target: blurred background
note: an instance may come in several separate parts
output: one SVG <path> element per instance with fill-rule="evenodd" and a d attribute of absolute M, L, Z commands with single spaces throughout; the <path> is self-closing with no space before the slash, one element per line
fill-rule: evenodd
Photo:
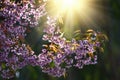
<path fill-rule="evenodd" d="M 120 31 L 119 33 L 120 27 L 120 0 L 101 0 L 102 9 L 104 16 L 102 20 L 104 21 L 102 22 L 97 21 L 100 23 L 100 30 L 105 33 L 108 37 L 109 38 L 109 42 L 106 42 L 106 47 L 105 45 L 104 53 L 99 54 L 98 57 L 98 64 L 94 65 L 83 66 L 85 67 L 83 69 L 71 68 L 70 71 L 68 71 L 67 77 L 62 77 L 58 78 L 52 77 L 44 73 L 42 73 L 40 68 L 38 67 L 34 67 L 28 66 L 20 70 L 20 74 L 19 78 L 13 79 L 10 80 L 120 80 Z M 42 44 L 41 37 L 39 37 L 43 34 L 38 34 L 37 30 L 40 30 L 38 29 L 33 29 L 30 34 L 29 33 L 26 39 L 30 44 L 36 52 L 40 52 L 39 51 L 41 47 L 37 47 L 35 46 L 40 46 Z M 34 39 L 30 37 L 33 36 L 37 36 Z M 3 80 L 1 77 L 0 80 Z M 31 40 L 31 41 L 29 40 L 30 38 Z"/>

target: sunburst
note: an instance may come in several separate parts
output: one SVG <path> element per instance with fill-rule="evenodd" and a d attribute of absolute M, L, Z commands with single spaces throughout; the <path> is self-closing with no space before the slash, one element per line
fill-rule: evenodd
<path fill-rule="evenodd" d="M 55 16 L 62 16 L 64 20 L 64 30 L 67 31 L 68 34 L 74 30 L 75 26 L 76 25 L 80 25 L 91 26 L 96 27 L 97 25 L 98 27 L 97 22 L 98 21 L 94 20 L 100 17 L 102 17 L 102 15 L 99 9 L 101 6 L 102 5 L 98 4 L 103 1 L 96 0 L 51 0 L 51 3 L 52 7 L 49 7 L 50 13 Z M 97 3 L 97 1 L 99 1 L 99 3 Z M 69 26 L 69 30 L 68 28 Z"/>

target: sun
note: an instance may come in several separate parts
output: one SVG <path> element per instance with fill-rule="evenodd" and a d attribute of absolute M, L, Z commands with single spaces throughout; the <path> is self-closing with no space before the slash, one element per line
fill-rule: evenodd
<path fill-rule="evenodd" d="M 79 10 L 79 11 L 83 9 L 84 8 L 85 9 L 87 5 L 87 1 L 89 0 L 54 0 L 54 4 L 55 3 L 58 10 L 60 10 L 58 11 L 62 13 L 65 12 L 69 11 L 73 12 L 75 10 Z"/>
<path fill-rule="evenodd" d="M 75 1 L 77 0 L 62 0 L 63 4 L 64 7 L 67 8 L 71 8 L 75 6 L 77 2 Z"/>
<path fill-rule="evenodd" d="M 69 6 L 73 5 L 75 1 L 73 0 L 63 0 L 64 3 L 68 6 Z"/>

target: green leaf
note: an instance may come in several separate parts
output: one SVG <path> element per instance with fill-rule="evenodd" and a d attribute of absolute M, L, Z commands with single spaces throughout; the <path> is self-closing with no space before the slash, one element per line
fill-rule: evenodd
<path fill-rule="evenodd" d="M 50 67 L 52 67 L 52 69 L 55 65 L 53 61 L 50 63 Z"/>
<path fill-rule="evenodd" d="M 6 68 L 5 63 L 2 63 L 2 68 L 5 69 Z"/>

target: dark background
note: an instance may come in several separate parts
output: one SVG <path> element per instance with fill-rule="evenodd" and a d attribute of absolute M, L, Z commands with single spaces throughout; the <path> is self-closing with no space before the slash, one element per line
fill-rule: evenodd
<path fill-rule="evenodd" d="M 106 0 L 102 2 L 103 7 L 103 11 L 106 13 L 104 15 L 108 17 L 106 19 L 106 17 L 102 20 L 105 20 L 105 23 L 102 24 L 102 27 L 100 27 L 102 31 L 103 32 L 108 36 L 109 40 L 106 44 L 104 53 L 98 55 L 98 64 L 94 65 L 84 66 L 84 68 L 79 70 L 80 69 L 74 68 L 70 69 L 67 76 L 66 77 L 56 78 L 49 76 L 46 74 L 41 72 L 41 69 L 38 67 L 34 67 L 28 66 L 20 70 L 20 77 L 17 79 L 15 80 L 120 80 L 120 31 L 119 33 L 120 27 L 120 0 Z M 35 31 L 34 33 L 31 35 L 35 35 Z M 2 77 L 0 80 L 3 80 Z M 41 43 L 37 45 L 41 45 Z M 36 47 L 35 50 L 37 50 Z M 13 78 L 12 80 L 14 80 Z"/>

